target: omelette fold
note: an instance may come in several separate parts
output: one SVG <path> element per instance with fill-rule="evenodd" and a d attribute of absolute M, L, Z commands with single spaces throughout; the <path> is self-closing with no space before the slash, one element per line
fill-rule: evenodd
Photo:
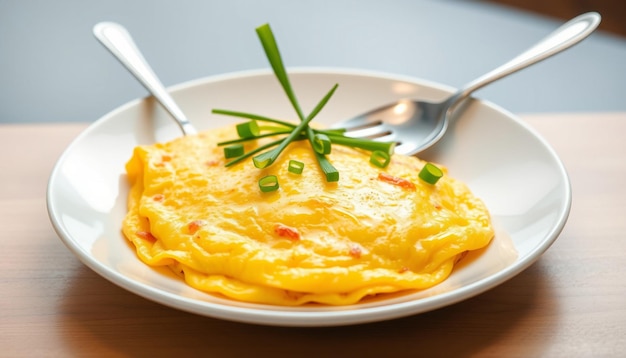
<path fill-rule="evenodd" d="M 300 141 L 290 144 L 273 165 L 265 169 L 255 168 L 251 159 L 226 168 L 223 148 L 216 143 L 238 137 L 233 125 L 179 138 L 166 143 L 138 146 L 125 167 L 131 187 L 128 199 L 128 212 L 123 223 L 123 233 L 134 245 L 139 258 L 149 266 L 169 266 L 191 286 L 199 290 L 245 302 L 289 306 L 313 303 L 332 305 L 355 304 L 368 297 L 388 293 L 429 288 L 445 280 L 450 274 L 455 264 L 467 251 L 480 249 L 489 244 L 494 235 L 489 213 L 482 201 L 471 193 L 466 185 L 445 174 L 435 185 L 419 180 L 418 173 L 426 163 L 416 157 L 395 155 L 384 170 L 369 163 L 370 153 L 334 144 L 328 158 L 339 171 L 341 180 L 331 183 L 326 182 L 308 142 Z M 259 190 L 258 179 L 268 175 L 276 175 L 281 187 L 276 191 L 267 193 Z M 305 164 L 302 174 L 291 174 L 287 169 L 291 158 Z M 245 149 L 250 150 L 261 144 L 263 139 L 246 142 Z"/>

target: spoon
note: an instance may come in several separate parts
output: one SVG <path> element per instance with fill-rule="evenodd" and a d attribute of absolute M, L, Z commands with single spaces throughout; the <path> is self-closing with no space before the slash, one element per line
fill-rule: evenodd
<path fill-rule="evenodd" d="M 396 153 L 412 155 L 427 149 L 441 139 L 447 129 L 451 115 L 459 104 L 469 97 L 471 93 L 497 80 L 547 58 L 573 46 L 585 38 L 593 32 L 600 22 L 601 18 L 599 14 L 594 12 L 589 12 L 574 18 L 563 25 L 535 45 L 503 65 L 480 77 L 466 85 L 444 101 L 435 103 L 419 101 L 403 100 L 384 106 L 351 119 L 337 123 L 334 127 L 348 128 L 346 135 L 357 138 L 368 138 L 383 141 L 394 141 L 398 143 L 395 149 Z"/>
<path fill-rule="evenodd" d="M 189 135 L 196 134 L 197 130 L 193 127 L 187 118 L 166 90 L 162 83 L 155 74 L 135 44 L 132 38 L 126 29 L 122 26 L 118 24 L 110 22 L 104 22 L 94 25 L 93 32 L 96 38 L 116 57 L 157 100 L 173 118 L 177 123 L 184 135 Z"/>

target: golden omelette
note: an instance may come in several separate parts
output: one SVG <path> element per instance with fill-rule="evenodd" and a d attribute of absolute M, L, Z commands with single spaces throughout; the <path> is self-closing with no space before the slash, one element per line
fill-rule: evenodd
<path fill-rule="evenodd" d="M 328 157 L 340 174 L 339 182 L 329 183 L 324 180 L 308 141 L 295 142 L 288 146 L 273 165 L 265 169 L 257 169 L 250 160 L 226 168 L 223 149 L 215 143 L 237 137 L 234 126 L 179 138 L 170 142 L 137 147 L 126 167 L 131 187 L 123 232 L 134 245 L 140 259 L 150 266 L 168 266 L 181 275 L 191 287 L 246 302 L 291 306 L 312 303 L 339 305 L 354 304 L 366 297 L 379 294 L 432 287 L 448 277 L 457 261 L 469 250 L 475 250 L 487 246 L 494 234 L 487 208 L 463 183 L 445 175 L 434 186 L 418 179 L 418 173 L 425 163 L 416 157 L 394 155 L 388 167 L 381 169 L 369 163 L 369 153 L 336 145 Z M 259 191 L 258 179 L 271 174 L 278 176 L 280 189 L 268 193 Z M 306 164 L 301 176 L 287 171 L 290 158 Z M 257 144 L 253 141 L 246 144 L 247 151 Z"/>

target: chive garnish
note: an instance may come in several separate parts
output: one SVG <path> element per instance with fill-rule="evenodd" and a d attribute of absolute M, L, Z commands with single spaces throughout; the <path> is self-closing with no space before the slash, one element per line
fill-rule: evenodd
<path fill-rule="evenodd" d="M 369 151 L 382 151 L 386 153 L 390 156 L 394 154 L 396 142 L 381 142 L 365 139 L 355 138 L 349 137 L 339 134 L 340 135 L 329 134 L 329 137 L 332 143 L 366 150 Z"/>
<path fill-rule="evenodd" d="M 333 166 L 324 155 L 314 152 L 317 158 L 319 164 L 325 176 L 327 182 L 337 182 L 339 179 L 339 173 L 337 169 Z"/>
<path fill-rule="evenodd" d="M 330 98 L 338 86 L 336 84 L 318 104 L 311 114 L 306 118 L 301 121 L 283 141 L 278 147 L 270 151 L 261 154 L 253 158 L 254 165 L 258 168 L 262 169 L 272 164 L 280 154 L 296 137 L 300 135 L 301 131 L 309 128 L 308 124 L 327 102 Z"/>
<path fill-rule="evenodd" d="M 263 47 L 267 58 L 274 73 L 298 115 L 301 121 L 304 121 L 305 117 L 296 98 L 290 82 L 275 38 L 269 24 L 263 24 L 255 29 Z"/>
<path fill-rule="evenodd" d="M 281 140 L 277 140 L 266 144 L 248 152 L 226 163 L 225 166 L 228 167 L 238 163 L 252 156 L 253 155 L 263 151 L 264 150 L 278 145 L 282 142 L 282 138 Z"/>
<path fill-rule="evenodd" d="M 370 163 L 380 168 L 386 168 L 390 162 L 390 155 L 386 152 L 378 150 L 372 152 L 370 159 Z"/>
<path fill-rule="evenodd" d="M 304 167 L 304 163 L 296 160 L 290 160 L 288 166 L 288 171 L 291 173 L 298 174 L 302 174 Z"/>
<path fill-rule="evenodd" d="M 213 113 L 248 119 L 249 121 L 236 126 L 240 138 L 219 143 L 219 146 L 237 144 L 250 140 L 273 136 L 284 135 L 282 139 L 271 142 L 239 156 L 225 164 L 231 166 L 251 156 L 255 167 L 262 169 L 272 165 L 288 145 L 294 141 L 303 140 L 308 140 L 314 153 L 319 166 L 328 182 L 335 182 L 339 180 L 339 172 L 331 163 L 326 156 L 331 152 L 332 145 L 336 144 L 381 153 L 376 154 L 377 162 L 387 165 L 395 147 L 395 142 L 379 142 L 368 139 L 352 138 L 344 135 L 345 129 L 314 129 L 308 125 L 327 103 L 337 88 L 337 83 L 333 86 L 310 113 L 306 117 L 301 108 L 291 84 L 275 38 L 269 24 L 265 24 L 258 27 L 256 31 L 270 65 L 276 77 L 288 98 L 300 121 L 298 125 L 280 120 L 249 113 L 220 109 L 213 109 Z M 274 123 L 278 126 L 258 126 L 257 121 Z M 289 171 L 296 170 L 299 166 L 293 167 L 290 161 Z"/>
<path fill-rule="evenodd" d="M 321 133 L 318 133 L 314 135 L 314 142 L 313 140 L 314 149 L 317 153 L 322 154 L 330 154 L 331 150 L 331 142 L 330 138 L 326 135 Z"/>
<path fill-rule="evenodd" d="M 246 142 L 251 140 L 274 136 L 282 134 L 288 134 L 292 132 L 290 131 L 273 131 L 275 132 L 271 132 L 260 134 L 257 136 L 249 138 L 239 138 L 237 139 L 220 142 L 217 143 L 218 146 L 222 146 L 231 144 L 240 143 Z"/>
<path fill-rule="evenodd" d="M 432 163 L 426 163 L 425 165 L 418 174 L 419 178 L 426 182 L 430 184 L 435 184 L 443 175 L 443 171 Z"/>
<path fill-rule="evenodd" d="M 223 109 L 213 109 L 211 113 L 254 120 L 274 123 L 279 125 L 278 127 L 260 126 L 258 127 L 261 129 L 271 130 L 277 133 L 284 134 L 283 132 L 289 132 L 297 126 L 292 123 L 277 119 L 258 115 L 244 112 L 234 111 Z M 316 133 L 321 133 L 329 135 L 342 136 L 346 132 L 346 128 L 334 128 L 330 129 L 311 129 Z M 391 142 L 375 142 L 371 140 L 345 137 L 356 141 L 391 144 Z M 345 145 L 354 146 L 351 144 L 347 144 Z"/>
<path fill-rule="evenodd" d="M 242 156 L 244 153 L 244 148 L 242 144 L 234 144 L 223 148 L 225 149 L 224 150 L 224 155 L 226 159 L 238 157 Z"/>
<path fill-rule="evenodd" d="M 257 137 L 260 133 L 260 130 L 256 120 L 251 120 L 251 121 L 238 124 L 236 127 L 237 132 L 240 138 L 244 139 Z"/>
<path fill-rule="evenodd" d="M 254 114 L 244 112 L 227 110 L 223 109 L 213 109 L 211 113 L 225 115 L 243 118 L 260 121 L 270 122 L 282 125 L 294 129 L 295 125 L 288 122 L 284 121 Z"/>
<path fill-rule="evenodd" d="M 269 24 L 265 24 L 258 27 L 256 31 L 275 75 L 283 88 L 293 107 L 301 121 L 300 125 L 294 128 L 294 132 L 304 129 L 312 147 L 314 147 L 314 134 L 312 129 L 307 124 L 315 117 L 328 101 L 338 86 L 337 83 L 318 104 L 309 115 L 305 117 L 298 102 L 290 82 L 284 65 L 274 36 Z M 333 172 L 338 171 L 330 163 L 318 154 L 316 157 L 320 166 L 326 177 L 333 177 Z M 270 154 L 269 158 L 275 158 L 276 156 Z"/>
<path fill-rule="evenodd" d="M 275 191 L 279 188 L 279 184 L 277 176 L 273 175 L 269 175 L 264 177 L 263 177 L 258 181 L 259 187 L 262 192 L 270 192 Z"/>

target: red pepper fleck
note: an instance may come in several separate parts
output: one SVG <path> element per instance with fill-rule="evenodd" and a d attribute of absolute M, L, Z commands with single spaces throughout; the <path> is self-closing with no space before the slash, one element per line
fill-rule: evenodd
<path fill-rule="evenodd" d="M 443 208 L 442 205 L 438 204 L 435 204 L 434 207 L 436 210 L 441 210 Z"/>
<path fill-rule="evenodd" d="M 399 269 L 398 272 L 400 273 L 404 273 L 408 271 L 408 268 L 407 267 L 403 267 Z"/>
<path fill-rule="evenodd" d="M 390 183 L 390 184 L 399 186 L 402 188 L 410 190 L 414 190 L 416 189 L 415 184 L 405 179 L 397 177 L 384 173 L 380 172 L 378 176 L 378 179 L 385 182 Z"/>
<path fill-rule="evenodd" d="M 357 259 L 361 257 L 362 251 L 361 247 L 358 245 L 353 245 L 350 250 L 350 255 L 355 258 L 357 258 Z"/>
<path fill-rule="evenodd" d="M 165 163 L 171 161 L 172 158 L 171 155 L 165 154 L 164 153 L 161 157 L 161 161 L 156 163 L 155 162 L 155 166 L 160 168 L 165 166 Z"/>
<path fill-rule="evenodd" d="M 162 202 L 164 199 L 165 198 L 163 194 L 157 194 L 153 196 L 153 200 L 157 202 Z"/>
<path fill-rule="evenodd" d="M 202 220 L 194 220 L 188 224 L 188 229 L 191 235 L 192 234 L 193 234 L 199 230 L 202 226 L 206 225 L 206 221 Z"/>
<path fill-rule="evenodd" d="M 144 231 L 139 231 L 135 233 L 137 234 L 136 235 L 141 238 L 148 241 L 155 242 L 156 240 L 156 239 L 150 232 Z"/>
<path fill-rule="evenodd" d="M 274 232 L 278 235 L 282 237 L 286 237 L 290 239 L 295 241 L 300 239 L 300 235 L 298 231 L 294 228 L 289 227 L 281 224 L 276 224 L 274 227 Z"/>

